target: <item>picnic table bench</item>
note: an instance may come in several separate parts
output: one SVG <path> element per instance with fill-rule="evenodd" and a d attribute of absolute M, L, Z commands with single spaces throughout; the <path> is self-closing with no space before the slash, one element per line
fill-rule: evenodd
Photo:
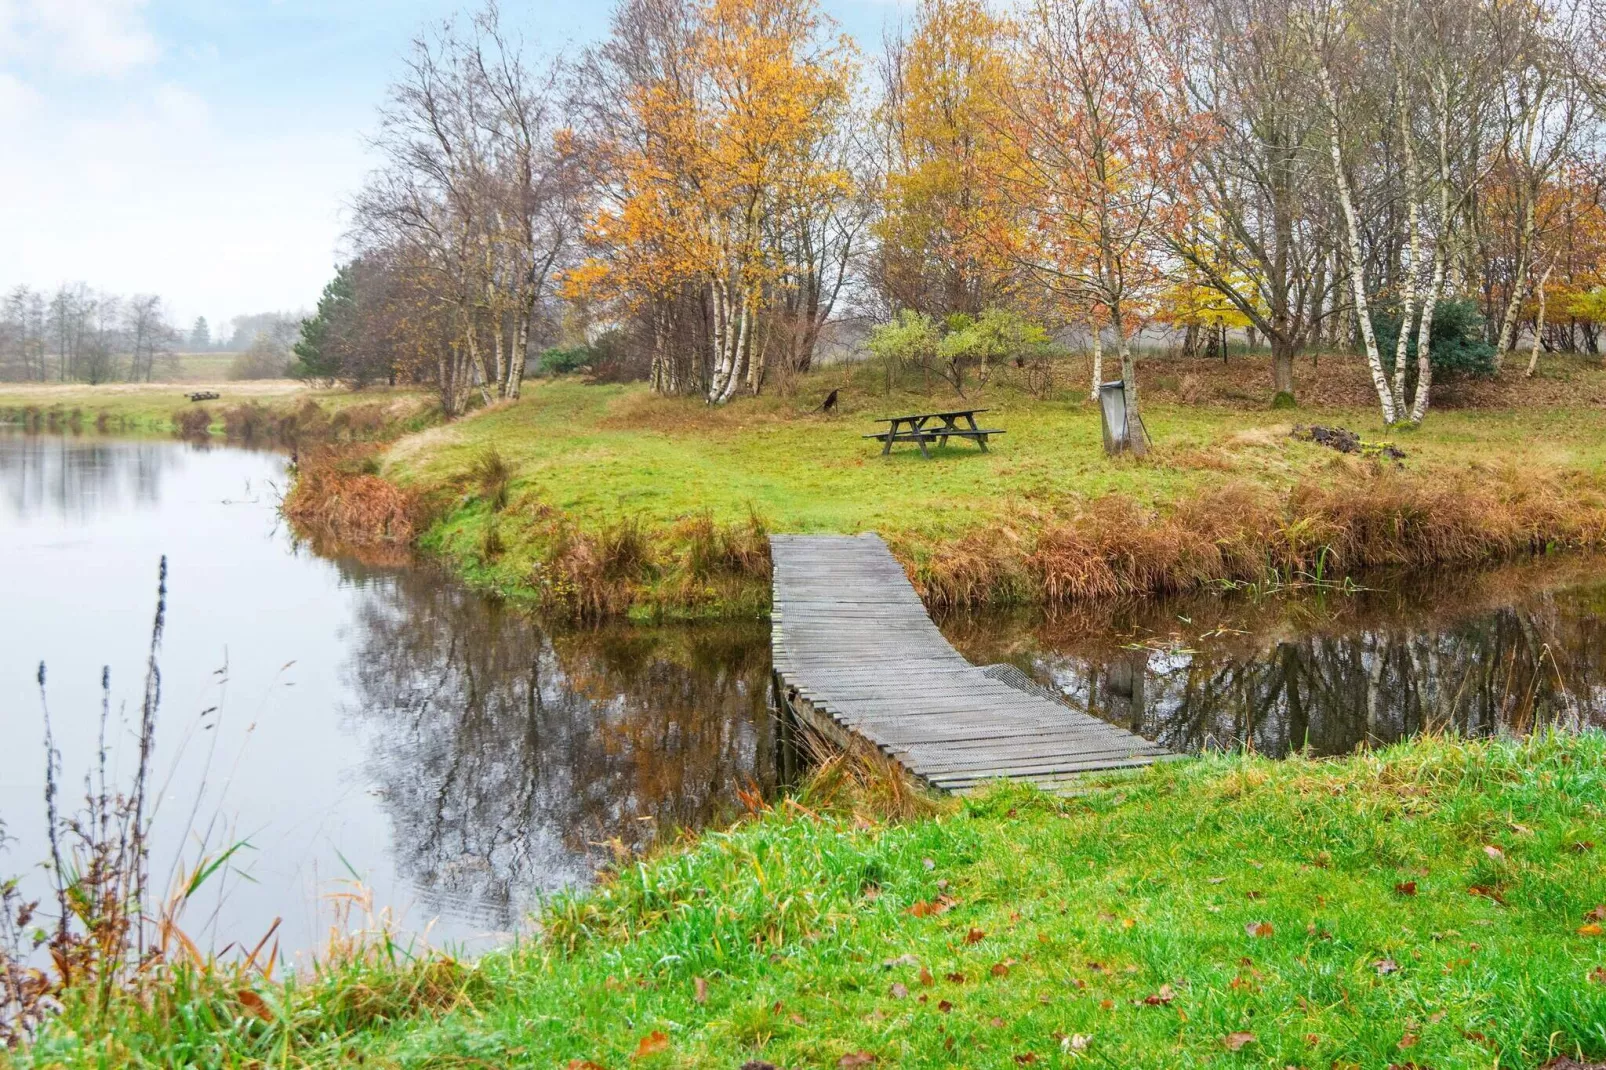
<path fill-rule="evenodd" d="M 989 410 L 982 408 L 888 417 L 889 430 L 862 436 L 884 442 L 883 456 L 890 454 L 894 442 L 915 442 L 924 457 L 930 458 L 927 442 L 936 441 L 940 447 L 951 437 L 974 440 L 983 452 L 988 452 L 987 441 L 990 436 L 1007 433 L 1001 429 L 979 428 L 975 415 Z M 962 419 L 967 426 L 959 426 Z"/>

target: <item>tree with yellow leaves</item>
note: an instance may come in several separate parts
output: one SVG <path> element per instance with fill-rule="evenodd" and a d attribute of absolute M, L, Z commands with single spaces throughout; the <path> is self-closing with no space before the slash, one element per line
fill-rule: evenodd
<path fill-rule="evenodd" d="M 803 206 L 851 196 L 851 179 L 834 158 L 820 151 L 834 125 L 845 117 L 854 69 L 851 45 L 827 34 L 828 23 L 811 0 L 632 0 L 617 15 L 612 39 L 593 60 L 592 69 L 618 92 L 604 103 L 618 112 L 599 143 L 614 179 L 589 231 L 598 255 L 569 277 L 570 290 L 653 309 L 654 386 L 673 393 L 696 383 L 711 403 L 724 403 L 745 384 L 756 392 L 764 372 L 762 317 L 799 272 L 798 257 L 775 222 Z M 704 322 L 705 363 L 689 369 L 679 366 L 667 350 L 676 336 L 669 318 L 688 294 L 694 295 Z"/>
<path fill-rule="evenodd" d="M 1001 130 L 1010 78 L 1007 23 L 978 0 L 920 0 L 910 33 L 888 39 L 882 63 L 883 96 L 878 116 L 884 172 L 882 216 L 874 230 L 879 241 L 878 286 L 893 304 L 940 316 L 956 312 L 975 316 L 998 299 L 1010 277 L 1009 264 L 997 254 L 995 237 L 1012 226 L 1007 202 L 997 184 Z"/>

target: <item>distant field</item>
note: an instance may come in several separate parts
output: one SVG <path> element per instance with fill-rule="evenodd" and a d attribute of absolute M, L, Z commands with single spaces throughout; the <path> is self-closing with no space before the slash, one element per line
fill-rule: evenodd
<path fill-rule="evenodd" d="M 302 381 L 290 379 L 231 381 L 216 378 L 209 380 L 99 384 L 0 383 L 0 423 L 20 423 L 30 408 L 48 416 L 54 412 L 58 422 L 71 427 L 71 416 L 76 411 L 79 426 L 99 426 L 115 432 L 167 432 L 174 429 L 174 413 L 191 408 L 205 408 L 212 417 L 214 427 L 221 427 L 221 415 L 231 407 L 249 401 L 286 412 L 310 398 L 330 413 L 352 406 L 405 400 L 410 404 L 426 396 L 410 388 L 373 387 L 358 391 L 316 388 Z M 198 404 L 189 401 L 187 393 L 207 391 L 218 393 L 219 399 Z M 197 355 L 206 360 L 230 355 Z"/>
<path fill-rule="evenodd" d="M 181 353 L 177 355 L 170 371 L 164 376 L 168 381 L 181 382 L 211 382 L 229 379 L 229 368 L 239 354 L 230 353 Z"/>

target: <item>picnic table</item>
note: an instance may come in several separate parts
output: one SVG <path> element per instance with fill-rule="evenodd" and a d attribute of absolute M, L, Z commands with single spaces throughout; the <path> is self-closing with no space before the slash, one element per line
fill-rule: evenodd
<path fill-rule="evenodd" d="M 936 441 L 941 447 L 951 436 L 975 441 L 983 452 L 988 452 L 987 441 L 989 436 L 1007 433 L 1001 429 L 984 429 L 979 427 L 975 418 L 977 414 L 988 411 L 983 408 L 888 417 L 889 430 L 863 436 L 884 442 L 883 456 L 890 454 L 894 442 L 914 442 L 926 458 L 931 458 L 926 443 Z M 959 426 L 962 420 L 966 426 Z"/>

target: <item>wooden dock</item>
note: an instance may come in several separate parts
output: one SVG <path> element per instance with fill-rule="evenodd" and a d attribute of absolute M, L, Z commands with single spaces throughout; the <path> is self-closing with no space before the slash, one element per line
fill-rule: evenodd
<path fill-rule="evenodd" d="M 973 666 L 947 642 L 930 618 L 903 571 L 879 537 L 867 534 L 855 536 L 771 536 L 774 568 L 772 626 L 775 683 L 780 702 L 802 722 L 842 747 L 861 736 L 934 788 L 959 792 L 1000 778 L 1028 781 L 1050 789 L 1062 788 L 1082 773 L 1151 764 L 1170 753 L 1140 737 L 1064 704 L 1011 668 Z"/>

